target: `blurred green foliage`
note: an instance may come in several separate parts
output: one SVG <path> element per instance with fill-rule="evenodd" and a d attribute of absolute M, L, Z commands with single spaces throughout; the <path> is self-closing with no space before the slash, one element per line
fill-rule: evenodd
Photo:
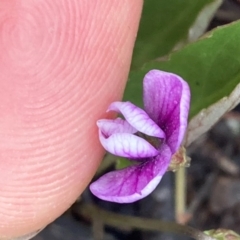
<path fill-rule="evenodd" d="M 239 235 L 235 232 L 231 230 L 227 229 L 216 229 L 205 231 L 206 234 L 212 237 L 217 240 L 240 240 L 240 235 Z"/>
<path fill-rule="evenodd" d="M 172 50 L 175 45 L 186 38 L 188 34 L 188 31 L 191 26 L 200 12 L 205 6 L 214 0 L 199 0 L 195 1 L 191 0 L 146 0 L 144 4 L 142 16 L 139 28 L 138 36 L 136 41 L 133 56 L 132 65 L 132 69 L 135 69 L 140 66 L 144 63 L 150 60 L 163 56 L 167 54 Z"/>

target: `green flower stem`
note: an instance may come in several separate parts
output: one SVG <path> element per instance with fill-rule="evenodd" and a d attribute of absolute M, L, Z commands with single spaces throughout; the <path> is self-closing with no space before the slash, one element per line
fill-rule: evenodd
<path fill-rule="evenodd" d="M 175 174 L 175 216 L 176 220 L 180 220 L 182 215 L 186 213 L 186 169 L 187 168 L 183 167 L 179 169 L 178 169 Z"/>
<path fill-rule="evenodd" d="M 197 240 L 213 240 L 215 239 L 198 230 L 191 227 L 178 224 L 173 222 L 169 222 L 156 219 L 152 219 L 125 215 L 114 213 L 100 208 L 94 205 L 90 204 L 82 204 L 77 210 L 80 215 L 88 219 L 90 218 L 93 221 L 101 221 L 104 225 L 113 226 L 119 229 L 136 229 L 148 231 L 154 231 L 169 232 L 183 235 L 191 237 Z M 96 238 L 99 239 L 101 238 Z"/>

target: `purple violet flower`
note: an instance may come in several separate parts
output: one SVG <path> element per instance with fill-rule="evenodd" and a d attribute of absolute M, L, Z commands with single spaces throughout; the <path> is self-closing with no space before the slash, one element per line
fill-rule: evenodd
<path fill-rule="evenodd" d="M 99 198 L 108 201 L 122 203 L 130 203 L 142 199 L 151 193 L 159 183 L 167 169 L 170 163 L 172 155 L 176 153 L 183 139 L 187 126 L 190 98 L 190 92 L 188 84 L 180 77 L 174 74 L 157 70 L 152 70 L 145 75 L 143 83 L 143 93 L 144 107 L 145 111 L 139 108 L 130 102 L 114 102 L 109 106 L 108 111 L 114 111 L 122 114 L 125 119 L 118 118 L 113 120 L 108 119 L 104 119 L 97 121 L 100 141 L 104 148 L 109 152 L 115 155 L 128 158 L 139 163 L 120 170 L 113 171 L 106 174 L 90 185 L 91 192 Z"/>

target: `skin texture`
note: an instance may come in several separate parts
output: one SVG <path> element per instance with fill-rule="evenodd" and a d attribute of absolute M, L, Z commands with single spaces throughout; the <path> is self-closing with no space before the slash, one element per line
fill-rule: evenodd
<path fill-rule="evenodd" d="M 96 171 L 104 152 L 99 142 L 96 121 L 107 116 L 104 112 L 112 101 L 120 100 L 123 92 L 129 69 L 133 47 L 141 14 L 142 0 L 50 0 L 1 0 L 0 5 L 0 143 L 0 239 L 9 239 L 29 233 L 44 227 L 65 211 L 76 199 L 86 187 Z"/>

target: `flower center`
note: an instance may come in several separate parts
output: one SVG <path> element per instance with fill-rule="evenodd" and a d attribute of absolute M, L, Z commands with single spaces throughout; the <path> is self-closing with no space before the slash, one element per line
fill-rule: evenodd
<path fill-rule="evenodd" d="M 149 136 L 143 133 L 139 132 L 137 132 L 136 135 L 146 140 L 147 141 L 153 146 L 157 149 L 159 149 L 162 143 L 162 140 L 160 138 Z"/>

